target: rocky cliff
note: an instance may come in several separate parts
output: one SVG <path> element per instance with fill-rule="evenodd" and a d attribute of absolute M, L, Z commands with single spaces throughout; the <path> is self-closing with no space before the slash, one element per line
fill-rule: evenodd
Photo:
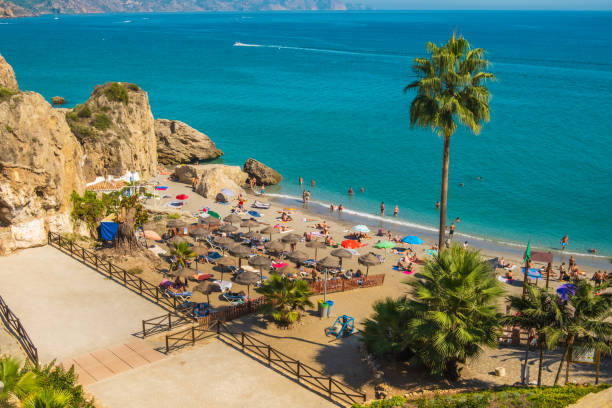
<path fill-rule="evenodd" d="M 150 108 L 147 94 L 134 84 L 112 82 L 95 87 L 89 99 L 66 114 L 71 130 L 83 146 L 85 152 L 84 169 L 86 180 L 91 181 L 97 177 L 110 175 L 119 176 L 124 175 L 127 171 L 138 172 L 142 179 L 157 174 L 157 146 L 154 121 Z"/>
<path fill-rule="evenodd" d="M 240 0 L 151 0 L 134 1 L 130 0 L 55 0 L 51 1 L 43 0 L 0 0 L 0 17 L 15 17 L 27 15 L 34 16 L 42 14 L 69 14 L 92 13 L 143 12 L 213 11 L 254 11 L 277 10 L 332 10 L 363 9 L 363 6 L 355 4 L 347 4 L 339 0 L 252 0 L 248 1 Z"/>
<path fill-rule="evenodd" d="M 12 67 L 6 62 L 4 58 L 0 55 L 0 87 L 5 88 L 12 91 L 18 91 L 19 89 L 15 74 Z"/>
<path fill-rule="evenodd" d="M 160 119 L 155 119 L 155 132 L 157 139 L 157 145 L 158 161 L 163 164 L 171 164 L 190 163 L 195 161 L 213 159 L 220 156 L 224 153 L 216 147 L 209 137 L 184 123 L 179 121 Z"/>
<path fill-rule="evenodd" d="M 263 184 L 268 185 L 277 184 L 282 180 L 282 176 L 278 172 L 262 163 L 252 158 L 248 158 L 243 167 L 243 171 L 247 173 L 251 177 L 255 177 L 257 184 Z"/>
<path fill-rule="evenodd" d="M 12 72 L 10 66 L 0 57 L 0 113 L 0 195 L 0 254 L 5 254 L 15 249 L 46 244 L 48 229 L 58 232 L 72 231 L 72 224 L 69 217 L 70 208 L 70 195 L 74 189 L 81 193 L 85 187 L 82 166 L 83 150 L 71 132 L 63 114 L 57 111 L 39 94 L 32 92 L 18 92 L 14 75 L 6 74 Z M 6 85 L 15 88 L 10 91 Z"/>

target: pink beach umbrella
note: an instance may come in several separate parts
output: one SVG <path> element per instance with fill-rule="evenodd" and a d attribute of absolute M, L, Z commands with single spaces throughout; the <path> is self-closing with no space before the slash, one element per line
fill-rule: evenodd
<path fill-rule="evenodd" d="M 189 198 L 189 196 L 185 194 L 180 194 L 175 197 L 175 198 L 179 200 L 185 200 Z"/>

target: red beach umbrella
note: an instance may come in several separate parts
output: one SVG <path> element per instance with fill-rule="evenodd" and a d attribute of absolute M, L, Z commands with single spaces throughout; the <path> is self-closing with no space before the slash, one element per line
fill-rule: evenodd
<path fill-rule="evenodd" d="M 353 240 L 344 240 L 346 241 L 342 241 L 341 246 L 345 248 L 354 249 L 361 247 L 361 243 L 359 241 Z"/>
<path fill-rule="evenodd" d="M 189 198 L 189 196 L 185 194 L 180 194 L 175 197 L 175 198 L 179 200 L 185 200 Z"/>

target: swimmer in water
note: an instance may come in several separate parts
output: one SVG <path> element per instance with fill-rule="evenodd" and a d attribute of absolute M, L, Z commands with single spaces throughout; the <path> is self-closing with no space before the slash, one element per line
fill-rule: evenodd
<path fill-rule="evenodd" d="M 364 190 L 364 187 L 361 187 L 360 189 L 360 193 L 361 191 L 363 194 Z"/>
<path fill-rule="evenodd" d="M 311 180 L 311 187 L 315 187 L 315 183 L 316 184 L 314 180 Z"/>
<path fill-rule="evenodd" d="M 303 185 L 303 178 L 301 177 L 299 177 L 299 185 Z"/>
<path fill-rule="evenodd" d="M 440 207 L 440 203 L 438 200 L 435 205 L 436 209 L 439 209 Z"/>
<path fill-rule="evenodd" d="M 352 187 L 349 187 L 348 192 L 349 195 L 353 195 L 354 193 Z"/>
<path fill-rule="evenodd" d="M 464 183 L 460 183 L 460 187 L 464 187 Z"/>

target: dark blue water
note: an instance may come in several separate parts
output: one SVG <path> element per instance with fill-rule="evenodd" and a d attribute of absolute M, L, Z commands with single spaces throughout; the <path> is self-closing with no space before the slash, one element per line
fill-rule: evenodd
<path fill-rule="evenodd" d="M 281 186 L 268 192 L 299 196 L 298 177 L 317 180 L 312 199 L 343 204 L 348 209 L 373 216 L 382 200 L 389 209 L 398 203 L 401 222 L 436 227 L 438 214 L 433 205 L 439 198 L 442 141 L 427 130 L 410 130 L 408 113 L 412 95 L 403 95 L 403 87 L 414 79 L 410 64 L 415 56 L 424 56 L 426 41 L 445 42 L 455 29 L 475 46 L 486 48 L 498 81 L 492 84 L 491 120 L 477 137 L 463 130 L 452 136 L 448 218 L 462 217 L 458 231 L 491 239 L 556 248 L 562 235 L 570 234 L 570 250 L 582 253 L 592 247 L 611 255 L 612 147 L 612 12 L 358 12 L 354 13 L 182 14 L 151 14 L 43 17 L 0 22 L 0 51 L 15 68 L 21 88 L 38 91 L 48 98 L 61 94 L 72 104 L 86 100 L 94 85 L 113 80 L 135 82 L 148 91 L 154 116 L 181 120 L 207 133 L 225 153 L 226 163 L 242 164 L 250 155 L 276 168 L 285 178 Z M 345 191 L 366 187 L 350 201 Z M 258 46 L 233 46 L 237 42 Z"/>

